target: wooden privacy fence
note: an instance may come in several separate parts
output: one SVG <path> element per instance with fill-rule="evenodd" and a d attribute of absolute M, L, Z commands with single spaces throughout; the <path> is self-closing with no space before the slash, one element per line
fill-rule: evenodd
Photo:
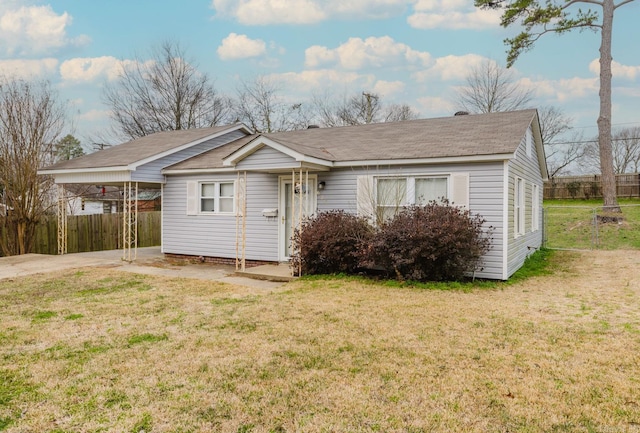
<path fill-rule="evenodd" d="M 590 175 L 586 176 L 576 176 L 556 177 L 544 183 L 544 199 L 579 199 L 602 198 L 602 183 L 600 175 Z M 632 174 L 616 174 L 617 196 L 620 197 L 635 198 L 640 196 L 640 174 L 636 173 Z"/>
<path fill-rule="evenodd" d="M 104 214 L 68 216 L 68 235 L 67 252 L 70 253 L 118 249 L 122 248 L 122 238 L 123 222 L 121 212 L 111 214 Z M 138 247 L 156 246 L 161 244 L 161 212 L 140 212 L 138 216 Z M 48 217 L 37 226 L 33 253 L 57 255 L 57 216 Z M 0 226 L 0 236 L 5 236 L 4 229 Z"/>

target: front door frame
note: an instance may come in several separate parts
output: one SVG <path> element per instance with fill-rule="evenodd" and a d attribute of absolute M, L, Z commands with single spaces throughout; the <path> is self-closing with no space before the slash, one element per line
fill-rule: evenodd
<path fill-rule="evenodd" d="M 291 174 L 279 176 L 278 189 L 278 253 L 279 261 L 286 262 L 290 259 L 287 252 L 287 246 L 291 239 L 286 239 L 287 235 L 287 202 L 286 185 L 293 185 L 293 178 Z M 310 188 L 311 195 L 309 198 L 309 208 L 306 214 L 311 215 L 315 213 L 317 209 L 317 174 L 308 174 L 308 185 Z M 305 178 L 306 181 L 306 173 Z"/>

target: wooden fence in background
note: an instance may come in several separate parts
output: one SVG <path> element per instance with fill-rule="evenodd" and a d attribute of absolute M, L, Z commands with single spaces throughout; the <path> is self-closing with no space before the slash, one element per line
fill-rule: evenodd
<path fill-rule="evenodd" d="M 556 177 L 544 183 L 544 199 L 579 199 L 602 198 L 602 184 L 600 175 L 590 175 L 586 176 L 576 176 Z M 618 197 L 635 198 L 640 197 L 640 174 L 636 173 L 632 174 L 616 174 L 617 192 Z"/>
<path fill-rule="evenodd" d="M 104 214 L 68 216 L 68 253 L 109 250 L 122 248 L 122 238 L 123 222 L 121 212 L 111 214 Z M 138 217 L 138 247 L 156 246 L 161 244 L 161 212 L 139 212 Z M 57 254 L 57 216 L 50 216 L 38 225 L 35 238 L 33 253 L 48 254 Z M 4 228 L 0 225 L 0 236 L 5 236 Z"/>

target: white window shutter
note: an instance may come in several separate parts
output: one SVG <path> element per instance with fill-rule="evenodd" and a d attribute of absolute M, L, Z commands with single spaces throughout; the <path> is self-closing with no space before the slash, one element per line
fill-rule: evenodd
<path fill-rule="evenodd" d="M 370 222 L 375 223 L 375 206 L 376 202 L 375 187 L 375 176 L 365 175 L 357 177 L 357 189 L 356 193 L 357 197 L 357 212 L 358 216 L 367 218 Z"/>
<path fill-rule="evenodd" d="M 198 211 L 198 182 L 192 181 L 187 181 L 187 204 L 186 215 L 197 215 Z"/>
<path fill-rule="evenodd" d="M 469 173 L 451 173 L 451 190 L 450 201 L 456 206 L 469 209 Z"/>

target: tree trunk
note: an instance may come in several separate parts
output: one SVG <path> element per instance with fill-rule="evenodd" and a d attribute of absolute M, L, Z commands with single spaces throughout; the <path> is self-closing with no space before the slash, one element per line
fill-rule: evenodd
<path fill-rule="evenodd" d="M 16 251 L 18 255 L 22 255 L 27 253 L 25 246 L 26 228 L 26 223 L 21 221 L 17 223 L 17 245 Z"/>
<path fill-rule="evenodd" d="M 616 182 L 614 170 L 612 147 L 611 120 L 612 105 L 611 100 L 612 73 L 611 69 L 612 61 L 612 31 L 614 11 L 614 0 L 603 0 L 603 16 L 601 34 L 600 61 L 600 113 L 597 121 L 598 127 L 598 136 L 604 205 L 607 211 L 621 212 L 617 201 Z"/>

